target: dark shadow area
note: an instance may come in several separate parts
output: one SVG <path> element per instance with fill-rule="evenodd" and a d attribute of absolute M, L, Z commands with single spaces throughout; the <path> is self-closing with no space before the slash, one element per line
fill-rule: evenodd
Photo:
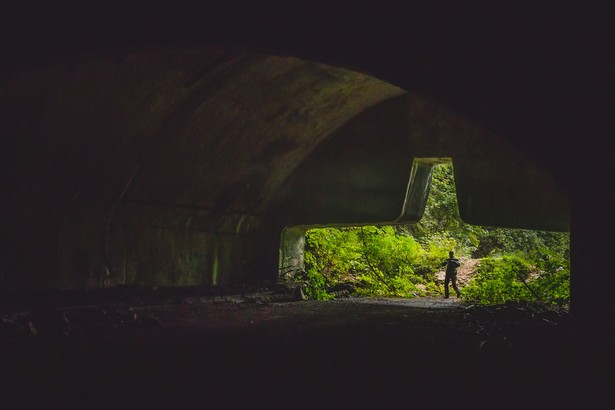
<path fill-rule="evenodd" d="M 44 407 L 59 403 L 88 407 L 141 408 L 154 405 L 222 405 L 227 408 L 254 404 L 291 408 L 366 408 L 423 405 L 451 405 L 467 408 L 572 408 L 592 397 L 578 397 L 575 393 L 589 384 L 588 375 L 578 372 L 568 314 L 537 310 L 514 304 L 485 308 L 454 303 L 446 305 L 406 306 L 384 299 L 362 298 L 323 302 L 318 301 L 273 303 L 271 298 L 217 298 L 195 300 L 186 297 L 180 302 L 160 299 L 161 304 L 108 303 L 17 312 L 3 315 L 1 344 L 5 399 L 25 405 L 35 403 Z"/>

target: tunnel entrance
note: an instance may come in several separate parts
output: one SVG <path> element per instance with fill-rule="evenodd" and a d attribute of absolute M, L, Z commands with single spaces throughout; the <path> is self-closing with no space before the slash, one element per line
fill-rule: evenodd
<path fill-rule="evenodd" d="M 463 301 L 484 304 L 499 304 L 511 301 L 539 302 L 551 305 L 567 306 L 570 300 L 570 239 L 568 233 L 471 225 L 463 222 L 459 215 L 452 161 L 444 159 L 418 161 L 419 166 L 428 163 L 430 176 L 428 187 L 423 187 L 429 195 L 422 218 L 414 224 L 350 226 L 309 226 L 289 227 L 284 230 L 280 252 L 280 279 L 302 289 L 304 298 L 326 300 L 347 296 L 391 297 L 411 298 L 422 297 L 442 298 L 445 293 L 445 263 L 451 250 L 461 262 L 456 277 Z M 416 190 L 411 177 L 408 191 Z M 451 285 L 450 294 L 454 299 L 455 293 Z"/>

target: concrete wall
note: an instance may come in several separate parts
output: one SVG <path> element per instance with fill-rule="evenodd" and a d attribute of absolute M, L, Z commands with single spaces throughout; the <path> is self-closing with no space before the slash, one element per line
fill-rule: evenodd
<path fill-rule="evenodd" d="M 270 211 L 281 185 L 320 143 L 356 114 L 381 101 L 405 91 L 361 73 L 286 57 L 278 57 L 207 46 L 193 48 L 180 46 L 160 49 L 96 53 L 3 72 L 1 97 L 3 148 L 2 240 L 5 257 L 0 277 L 2 288 L 93 287 L 124 283 L 169 285 L 178 284 L 212 284 L 269 279 L 276 273 L 281 225 Z"/>
<path fill-rule="evenodd" d="M 336 224 L 411 223 L 420 220 L 427 199 L 432 162 L 446 156 L 454 162 L 461 216 L 469 223 L 556 230 L 568 230 L 568 199 L 550 176 L 512 146 L 459 115 L 397 87 L 358 72 L 296 59 L 208 46 L 176 48 L 97 53 L 5 72 L 2 81 L 2 132 L 5 137 L 2 208 L 5 261 L 0 278 L 2 288 L 94 288 L 118 284 L 169 285 L 222 284 L 275 280 L 279 261 L 280 236 L 284 227 Z M 282 263 L 290 255 L 300 267 L 300 235 L 295 235 L 291 244 L 283 247 Z"/>

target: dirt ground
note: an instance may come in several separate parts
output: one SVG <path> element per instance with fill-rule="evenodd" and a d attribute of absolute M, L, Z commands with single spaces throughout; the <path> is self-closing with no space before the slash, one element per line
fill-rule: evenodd
<path fill-rule="evenodd" d="M 2 370 L 2 402 L 42 408 L 177 408 L 184 405 L 194 408 L 353 408 L 411 408 L 416 405 L 501 409 L 506 408 L 575 408 L 596 395 L 586 387 L 595 384 L 595 375 L 584 373 L 566 311 L 539 311 L 525 306 L 511 305 L 486 308 L 466 305 L 455 299 L 428 298 L 398 299 L 348 298 L 325 302 L 316 301 L 272 302 L 266 299 L 230 298 L 188 299 L 162 304 L 114 303 L 43 308 L 4 314 L 0 335 L 0 363 Z"/>

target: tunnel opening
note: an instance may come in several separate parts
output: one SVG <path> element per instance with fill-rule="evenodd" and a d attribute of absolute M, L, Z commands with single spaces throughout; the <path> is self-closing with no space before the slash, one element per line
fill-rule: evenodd
<path fill-rule="evenodd" d="M 450 250 L 460 262 L 455 278 L 462 297 L 458 299 L 468 303 L 488 305 L 499 305 L 507 303 L 532 303 L 568 309 L 570 299 L 570 237 L 568 232 L 559 232 L 474 225 L 466 223 L 460 217 L 452 160 L 448 158 L 416 159 L 412 174 L 416 175 L 419 166 L 429 164 L 427 186 L 417 188 L 411 176 L 408 192 L 425 191 L 428 197 L 422 217 L 415 223 L 364 225 L 303 226 L 289 227 L 284 230 L 280 250 L 279 278 L 299 290 L 304 299 L 329 300 L 342 297 L 441 298 L 447 294 L 446 263 Z M 456 292 L 450 282 L 450 294 L 454 297 Z M 408 204 L 408 194 L 404 206 Z"/>
<path fill-rule="evenodd" d="M 296 346 L 307 343 L 319 353 L 310 357 L 314 374 L 320 374 L 330 360 L 343 364 L 345 377 L 359 372 L 367 359 L 370 369 L 383 369 L 383 374 L 395 374 L 420 390 L 439 392 L 443 386 L 432 381 L 441 379 L 444 372 L 451 381 L 450 391 L 470 407 L 478 399 L 500 404 L 503 396 L 512 402 L 526 396 L 543 398 L 544 403 L 551 403 L 566 396 L 558 386 L 572 386 L 578 378 L 572 369 L 576 367 L 569 315 L 570 287 L 570 236 L 568 232 L 510 228 L 465 223 L 462 219 L 453 160 L 447 158 L 416 158 L 411 171 L 403 207 L 408 219 L 396 223 L 299 225 L 285 228 L 281 237 L 278 279 L 297 288 L 306 301 L 298 303 L 313 315 L 313 321 L 299 322 L 306 326 L 327 326 L 332 317 L 345 331 L 328 333 L 322 339 L 297 337 Z M 442 265 L 451 249 L 462 262 L 456 275 L 462 298 L 457 298 L 451 284 L 450 298 L 444 299 L 445 269 Z M 422 217 L 412 223 L 405 222 L 417 214 L 418 208 Z M 421 206 L 421 193 L 427 193 L 427 201 Z"/>

